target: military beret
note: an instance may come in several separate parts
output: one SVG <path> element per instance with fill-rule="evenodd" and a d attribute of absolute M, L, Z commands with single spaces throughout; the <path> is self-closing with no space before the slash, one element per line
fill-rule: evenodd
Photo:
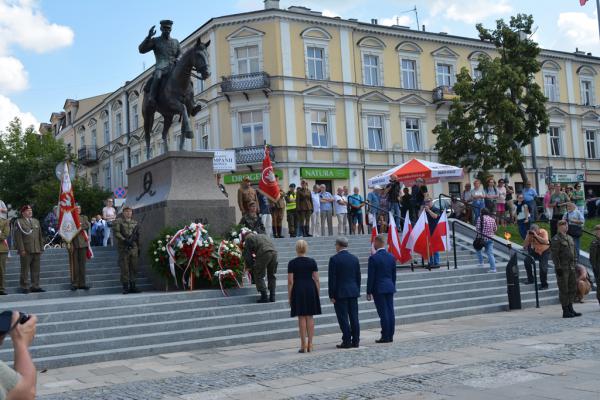
<path fill-rule="evenodd" d="M 21 207 L 21 210 L 20 208 L 21 213 L 27 210 L 31 210 L 32 209 L 31 205 L 25 205 Z"/>

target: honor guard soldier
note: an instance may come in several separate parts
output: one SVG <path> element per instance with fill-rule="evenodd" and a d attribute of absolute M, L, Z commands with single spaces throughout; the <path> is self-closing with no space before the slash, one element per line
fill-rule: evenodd
<path fill-rule="evenodd" d="M 290 237 L 296 237 L 297 213 L 296 206 L 296 193 L 295 191 L 296 185 L 293 183 L 289 185 L 289 191 L 285 194 L 287 220 Z"/>
<path fill-rule="evenodd" d="M 119 263 L 121 274 L 121 282 L 123 286 L 123 294 L 134 293 L 138 293 L 141 291 L 137 288 L 135 283 L 137 271 L 139 254 L 139 227 L 137 222 L 132 217 L 133 211 L 131 207 L 124 205 L 122 212 L 122 217 L 116 220 L 114 226 L 114 235 L 117 241 L 119 256 Z"/>
<path fill-rule="evenodd" d="M 7 209 L 4 202 L 0 201 L 0 295 L 6 295 L 5 284 L 5 280 L 6 266 L 9 249 L 7 240 L 10 235 L 10 222 L 7 217 Z"/>
<path fill-rule="evenodd" d="M 250 181 L 249 177 L 245 176 L 242 181 L 239 189 L 238 190 L 238 206 L 243 216 L 249 212 L 249 203 L 253 202 L 258 205 L 258 198 L 255 189 L 250 185 Z"/>
<path fill-rule="evenodd" d="M 248 212 L 244 215 L 242 217 L 239 224 L 247 228 L 260 234 L 266 234 L 265 228 L 260 217 L 258 216 L 257 211 L 257 204 L 253 201 L 248 204 Z"/>
<path fill-rule="evenodd" d="M 310 232 L 310 220 L 313 210 L 312 193 L 308 186 L 308 182 L 302 178 L 301 186 L 296 192 L 297 196 L 296 201 L 297 208 L 296 212 L 297 216 L 298 224 L 300 227 L 302 236 L 307 237 L 311 237 Z"/>
<path fill-rule="evenodd" d="M 260 303 L 275 302 L 276 278 L 277 267 L 278 263 L 277 258 L 277 251 L 267 235 L 250 232 L 245 235 L 243 239 L 243 251 L 242 255 L 246 264 L 250 270 L 256 285 L 257 290 L 260 294 L 260 298 L 256 301 Z M 267 287 L 265 284 L 265 275 L 267 275 L 268 287 L 270 294 L 267 298 Z"/>
<path fill-rule="evenodd" d="M 576 248 L 573 239 L 567 234 L 568 228 L 568 222 L 565 220 L 560 220 L 557 227 L 558 233 L 551 239 L 551 247 L 552 259 L 555 266 L 555 271 L 557 278 L 557 284 L 559 291 L 559 298 L 563 311 L 563 318 L 569 318 L 581 316 L 581 313 L 574 312 L 573 303 L 575 299 L 576 289 Z"/>
<path fill-rule="evenodd" d="M 71 286 L 71 290 L 74 291 L 78 289 L 88 290 L 91 288 L 86 285 L 86 270 L 87 254 L 89 243 L 84 232 L 87 232 L 90 227 L 89 218 L 81 214 L 81 209 L 80 205 L 77 205 L 77 211 L 79 215 L 80 225 L 80 230 L 71 243 L 73 247 L 73 269 Z"/>
<path fill-rule="evenodd" d="M 20 292 L 24 294 L 31 292 L 46 292 L 40 286 L 40 261 L 43 250 L 43 241 L 42 237 L 41 226 L 38 220 L 32 217 L 32 206 L 26 205 L 21 208 L 21 218 L 17 218 L 14 237 L 16 248 L 19 252 L 21 269 L 20 274 Z M 31 273 L 31 287 L 29 284 L 29 276 Z"/>

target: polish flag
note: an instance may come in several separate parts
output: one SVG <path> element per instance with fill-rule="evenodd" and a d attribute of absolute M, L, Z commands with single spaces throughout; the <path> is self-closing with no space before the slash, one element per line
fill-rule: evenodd
<path fill-rule="evenodd" d="M 426 211 L 423 211 L 419 217 L 410 234 L 407 245 L 406 247 L 416 253 L 421 255 L 425 259 L 429 259 L 432 253 L 430 249 L 429 249 L 431 241 L 430 232 L 426 214 Z"/>
<path fill-rule="evenodd" d="M 81 232 L 85 241 L 87 242 L 88 246 L 86 250 L 86 258 L 88 259 L 92 259 L 94 256 L 94 254 L 91 246 L 89 237 L 87 233 L 87 231 L 83 230 Z"/>
<path fill-rule="evenodd" d="M 389 211 L 389 215 L 388 236 L 387 240 L 388 242 L 388 252 L 392 254 L 397 260 L 401 260 L 400 242 L 397 229 L 395 222 L 394 215 Z"/>
<path fill-rule="evenodd" d="M 441 252 L 449 250 L 448 226 L 447 213 L 442 210 L 442 214 L 438 223 L 431 237 L 431 252 Z"/>
<path fill-rule="evenodd" d="M 273 169 L 272 163 L 270 157 L 269 147 L 268 144 L 265 148 L 265 153 L 262 165 L 262 172 L 258 190 L 269 199 L 272 201 L 277 201 L 280 196 L 280 191 L 276 175 Z"/>
<path fill-rule="evenodd" d="M 401 257 L 399 261 L 404 264 L 412 260 L 411 250 L 407 248 L 409 238 L 412 231 L 412 227 L 409 216 L 409 212 L 407 211 L 405 216 L 404 223 L 404 227 L 402 233 L 401 244 L 400 251 Z"/>
<path fill-rule="evenodd" d="M 584 6 L 588 0 L 581 0 L 579 1 L 581 6 Z"/>
<path fill-rule="evenodd" d="M 64 167 L 61 178 L 61 185 L 59 199 L 59 207 L 58 232 L 65 241 L 69 243 L 77 236 L 81 228 L 79 217 L 77 210 L 69 172 L 69 163 L 64 161 Z"/>
<path fill-rule="evenodd" d="M 375 254 L 376 253 L 376 249 L 374 247 L 374 241 L 377 235 L 378 235 L 377 227 L 375 224 L 372 228 L 371 239 L 371 255 Z"/>

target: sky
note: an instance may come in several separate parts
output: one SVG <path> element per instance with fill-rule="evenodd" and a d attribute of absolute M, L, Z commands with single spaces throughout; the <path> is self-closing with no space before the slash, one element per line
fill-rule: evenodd
<path fill-rule="evenodd" d="M 33 124 L 36 128 L 40 122 L 48 122 L 52 112 L 61 111 L 66 98 L 80 99 L 114 91 L 154 63 L 152 52 L 141 56 L 136 48 L 146 35 L 150 27 L 162 19 L 174 19 L 172 36 L 181 40 L 211 18 L 235 13 L 263 9 L 263 0 L 229 0 L 211 1 L 189 0 L 0 0 L 0 132 L 17 115 L 26 126 Z M 596 10 L 596 2 L 592 0 L 582 7 L 577 0 L 310 0 L 280 0 L 280 8 L 298 5 L 321 11 L 327 16 L 339 16 L 345 19 L 352 18 L 367 22 L 374 18 L 384 25 L 398 24 L 417 28 L 416 14 L 411 10 L 416 6 L 420 25 L 425 25 L 427 31 L 440 32 L 476 38 L 475 24 L 480 22 L 491 29 L 499 18 L 509 19 L 512 14 L 525 13 L 533 15 L 537 29 L 533 37 L 544 48 L 573 52 L 576 48 L 600 56 L 600 43 Z"/>

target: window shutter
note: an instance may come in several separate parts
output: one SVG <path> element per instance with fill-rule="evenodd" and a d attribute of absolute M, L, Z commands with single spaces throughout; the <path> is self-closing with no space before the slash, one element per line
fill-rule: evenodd
<path fill-rule="evenodd" d="M 324 46 L 323 49 L 323 66 L 324 72 L 323 70 L 325 80 L 329 80 L 330 79 L 329 72 L 329 63 L 328 46 Z"/>
<path fill-rule="evenodd" d="M 555 75 L 556 79 L 555 80 L 555 87 L 556 101 L 559 102 L 561 98 L 560 93 L 560 88 L 558 75 Z"/>
<path fill-rule="evenodd" d="M 403 60 L 405 59 L 401 58 L 400 59 L 400 70 L 401 74 L 400 75 L 400 86 L 401 88 L 405 88 L 404 85 L 404 77 Z"/>

